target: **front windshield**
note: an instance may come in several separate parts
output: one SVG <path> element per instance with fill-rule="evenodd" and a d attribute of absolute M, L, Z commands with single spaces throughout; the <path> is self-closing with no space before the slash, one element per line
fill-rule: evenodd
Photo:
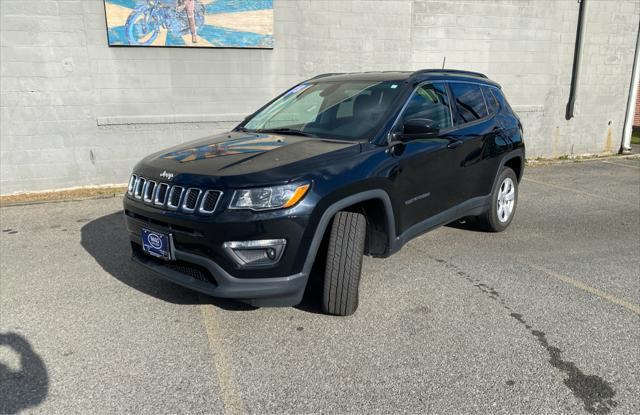
<path fill-rule="evenodd" d="M 279 132 L 315 136 L 323 138 L 352 139 L 366 139 L 379 127 L 385 115 L 401 88 L 398 81 L 362 81 L 326 82 L 319 81 L 314 83 L 303 83 L 293 88 L 256 114 L 243 126 L 245 130 L 263 132 Z"/>

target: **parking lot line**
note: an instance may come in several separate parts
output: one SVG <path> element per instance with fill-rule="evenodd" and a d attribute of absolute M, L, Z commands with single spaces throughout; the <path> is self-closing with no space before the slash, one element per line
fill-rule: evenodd
<path fill-rule="evenodd" d="M 552 277 L 581 290 L 588 292 L 609 302 L 622 307 L 640 316 L 640 306 L 626 301 L 606 292 L 586 284 L 576 279 L 571 277 L 528 262 L 520 261 L 523 264 L 541 272 L 548 276 Z"/>
<path fill-rule="evenodd" d="M 216 308 L 212 305 L 206 303 L 206 299 L 200 296 L 202 316 L 207 334 L 209 346 L 213 356 L 216 373 L 220 390 L 220 397 L 224 406 L 224 414 L 243 414 L 247 413 L 246 409 L 239 393 L 234 379 L 231 359 L 224 345 L 223 340 L 224 336 L 218 318 Z"/>
<path fill-rule="evenodd" d="M 627 203 L 616 199 L 603 196 L 569 187 L 543 182 L 528 178 L 523 178 L 524 181 L 546 186 L 555 188 L 571 192 L 588 196 L 599 199 L 606 200 L 607 202 L 636 208 L 638 206 L 631 203 Z"/>

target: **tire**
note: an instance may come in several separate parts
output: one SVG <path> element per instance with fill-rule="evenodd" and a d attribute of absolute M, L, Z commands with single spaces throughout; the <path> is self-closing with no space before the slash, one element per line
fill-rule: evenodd
<path fill-rule="evenodd" d="M 518 181 L 515 173 L 510 167 L 503 167 L 499 175 L 491 195 L 490 209 L 485 214 L 478 217 L 478 221 L 481 226 L 488 231 L 493 232 L 501 232 L 505 230 L 512 221 L 516 211 L 518 196 Z"/>
<path fill-rule="evenodd" d="M 358 306 L 359 285 L 364 251 L 367 225 L 365 216 L 359 213 L 347 212 L 338 212 L 333 219 L 327 250 L 325 271 L 323 287 L 322 308 L 323 312 L 334 315 L 345 316 L 353 314 Z"/>
<path fill-rule="evenodd" d="M 147 15 L 149 13 L 145 10 L 141 9 L 139 10 L 135 10 L 128 18 L 125 25 L 127 39 L 130 45 L 151 45 L 156 38 L 158 37 L 160 30 L 158 22 L 154 18 Z M 141 34 L 138 30 L 141 24 L 145 32 Z M 145 41 L 140 38 L 148 37 Z"/>

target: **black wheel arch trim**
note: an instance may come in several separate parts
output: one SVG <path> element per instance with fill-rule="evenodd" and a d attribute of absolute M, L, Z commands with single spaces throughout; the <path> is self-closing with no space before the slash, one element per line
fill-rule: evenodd
<path fill-rule="evenodd" d="M 522 178 L 524 174 L 525 162 L 525 153 L 523 148 L 519 148 L 514 150 L 513 150 L 503 157 L 496 172 L 496 173 L 489 197 L 494 193 L 495 187 L 497 184 L 500 173 L 505 166 L 507 162 L 516 158 L 520 158 L 520 174 L 515 173 L 518 180 L 517 186 Z"/>
<path fill-rule="evenodd" d="M 373 189 L 351 195 L 337 201 L 330 205 L 323 213 L 317 226 L 305 260 L 302 272 L 308 275 L 310 273 L 316 258 L 319 248 L 328 226 L 335 214 L 342 210 L 358 203 L 373 200 L 379 200 L 384 204 L 386 222 L 388 233 L 388 250 L 392 250 L 396 234 L 395 216 L 390 197 L 386 191 L 381 189 Z"/>
<path fill-rule="evenodd" d="M 496 178 L 493 180 L 495 181 L 499 175 L 499 173 L 506 164 L 508 162 L 516 158 L 520 158 L 520 175 L 516 174 L 519 182 L 523 176 L 524 172 L 525 164 L 525 153 L 523 148 L 518 148 L 511 151 L 505 156 L 502 159 L 500 163 L 499 168 L 496 174 Z"/>

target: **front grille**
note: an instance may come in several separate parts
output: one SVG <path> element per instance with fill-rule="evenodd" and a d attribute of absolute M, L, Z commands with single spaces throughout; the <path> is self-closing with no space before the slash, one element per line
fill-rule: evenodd
<path fill-rule="evenodd" d="M 198 188 L 186 188 L 182 186 L 158 182 L 141 177 L 133 174 L 130 179 L 127 191 L 128 195 L 136 199 L 141 199 L 145 203 L 159 207 L 165 207 L 171 210 L 180 210 L 186 213 L 193 213 L 197 212 L 204 215 L 210 215 L 214 213 L 223 194 L 220 190 L 205 190 Z"/>

